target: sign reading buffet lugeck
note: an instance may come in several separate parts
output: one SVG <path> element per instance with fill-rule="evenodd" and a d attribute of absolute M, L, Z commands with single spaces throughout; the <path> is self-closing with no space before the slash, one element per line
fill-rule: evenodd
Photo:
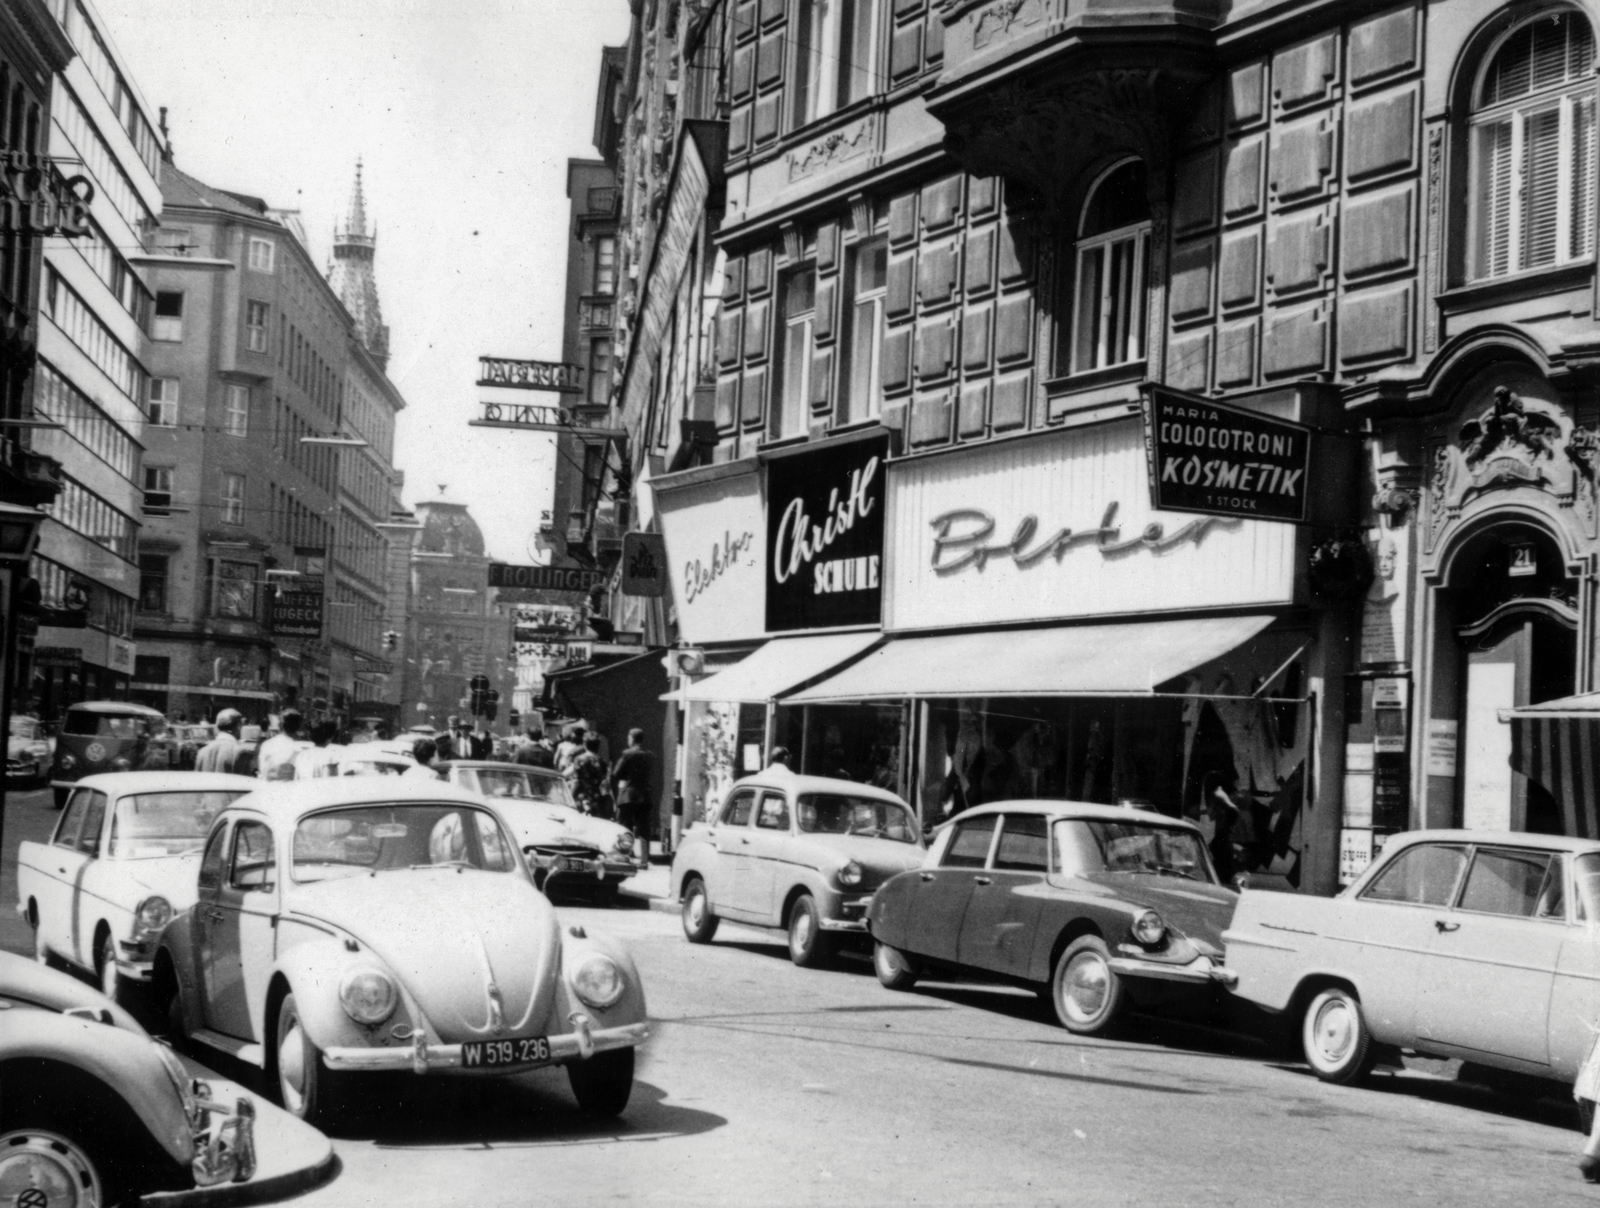
<path fill-rule="evenodd" d="M 766 626 L 772 632 L 879 623 L 882 603 L 881 567 L 884 538 L 885 485 L 888 439 L 887 434 L 775 458 L 766 464 L 767 561 L 766 582 Z"/>
<path fill-rule="evenodd" d="M 1150 462 L 1152 505 L 1161 510 L 1295 522 L 1305 521 L 1311 434 L 1306 426 L 1152 386 L 1145 399 L 1146 436 Z"/>

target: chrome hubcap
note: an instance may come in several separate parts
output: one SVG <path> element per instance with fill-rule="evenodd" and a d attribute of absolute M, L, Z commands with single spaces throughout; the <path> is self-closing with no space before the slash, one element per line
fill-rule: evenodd
<path fill-rule="evenodd" d="M 813 921 L 809 912 L 804 910 L 797 910 L 793 924 L 792 945 L 796 952 L 806 952 L 811 945 L 813 929 Z"/>
<path fill-rule="evenodd" d="M 19 1205 L 23 1208 L 98 1208 L 101 1202 L 101 1190 L 97 1175 L 87 1155 L 74 1143 L 56 1134 L 29 1130 L 0 1135 L 0 1203 Z"/>
<path fill-rule="evenodd" d="M 1314 1023 L 1314 1033 L 1315 1047 L 1324 1061 L 1333 1064 L 1343 1059 L 1349 1051 L 1353 1038 L 1353 1023 L 1347 1004 L 1341 1001 L 1334 1001 L 1326 1004 L 1319 1010 Z"/>
<path fill-rule="evenodd" d="M 304 1034 L 298 1019 L 291 1016 L 286 1023 L 279 1041 L 278 1062 L 279 1080 L 285 1107 L 297 1116 L 304 1108 L 306 1045 Z"/>
<path fill-rule="evenodd" d="M 1084 954 L 1075 959 L 1067 969 L 1065 977 L 1065 1005 L 1074 1018 L 1085 1020 L 1094 1018 L 1104 1006 L 1108 994 L 1110 973 L 1104 962 L 1094 955 Z"/>
<path fill-rule="evenodd" d="M 112 942 L 108 940 L 101 952 L 101 990 L 106 996 L 115 999 L 118 978 Z"/>
<path fill-rule="evenodd" d="M 690 894 L 687 904 L 687 916 L 691 927 L 698 929 L 703 922 L 705 911 L 705 898 L 703 892 L 697 890 Z"/>

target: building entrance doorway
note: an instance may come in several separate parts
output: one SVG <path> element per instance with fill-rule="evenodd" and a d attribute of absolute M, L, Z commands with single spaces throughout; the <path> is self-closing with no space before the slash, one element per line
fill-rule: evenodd
<path fill-rule="evenodd" d="M 1564 558 L 1553 540 L 1532 526 L 1512 524 L 1495 527 L 1475 538 L 1455 562 L 1449 593 L 1458 669 L 1461 763 L 1459 815 L 1462 827 L 1560 833 L 1560 811 L 1549 792 L 1510 768 L 1511 729 L 1501 718 L 1502 710 L 1570 695 L 1576 688 L 1577 642 L 1577 580 L 1568 576 Z"/>

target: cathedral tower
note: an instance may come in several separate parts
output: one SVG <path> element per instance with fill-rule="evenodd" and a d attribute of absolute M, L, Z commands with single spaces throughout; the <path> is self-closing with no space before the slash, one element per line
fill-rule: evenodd
<path fill-rule="evenodd" d="M 336 225 L 333 242 L 333 260 L 328 273 L 330 284 L 354 319 L 356 331 L 364 347 L 386 369 L 389 350 L 389 329 L 383 322 L 374 272 L 376 233 L 368 231 L 361 163 L 358 159 L 350 205 L 342 227 Z"/>

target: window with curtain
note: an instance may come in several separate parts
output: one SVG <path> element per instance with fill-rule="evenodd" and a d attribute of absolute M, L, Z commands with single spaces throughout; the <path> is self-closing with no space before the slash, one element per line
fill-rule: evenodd
<path fill-rule="evenodd" d="M 1073 322 L 1069 373 L 1080 373 L 1145 359 L 1147 252 L 1151 225 L 1145 165 L 1140 160 L 1129 160 L 1107 171 L 1093 187 L 1080 218 L 1073 288 Z"/>
<path fill-rule="evenodd" d="M 791 128 L 803 126 L 879 91 L 882 85 L 878 68 L 881 0 L 796 0 L 793 29 L 794 67 L 790 115 Z"/>
<path fill-rule="evenodd" d="M 248 436 L 249 424 L 250 396 L 248 386 L 236 384 L 229 384 L 226 389 L 225 433 L 232 436 L 243 437 Z"/>
<path fill-rule="evenodd" d="M 815 316 L 815 266 L 808 265 L 785 274 L 780 285 L 780 318 L 777 354 L 778 360 L 773 377 L 775 396 L 769 409 L 768 436 L 774 440 L 807 432 Z"/>
<path fill-rule="evenodd" d="M 884 300 L 886 289 L 887 242 L 882 237 L 863 241 L 848 252 L 844 279 L 848 288 L 846 346 L 844 350 L 843 397 L 840 401 L 837 422 L 843 424 L 866 420 L 878 415 L 881 407 L 881 350 Z"/>
<path fill-rule="evenodd" d="M 1586 18 L 1571 9 L 1539 14 L 1511 28 L 1489 57 L 1478 84 L 1470 123 L 1471 195 L 1471 272 L 1474 279 L 1486 279 L 1583 260 L 1593 254 L 1595 150 L 1594 34 Z"/>

